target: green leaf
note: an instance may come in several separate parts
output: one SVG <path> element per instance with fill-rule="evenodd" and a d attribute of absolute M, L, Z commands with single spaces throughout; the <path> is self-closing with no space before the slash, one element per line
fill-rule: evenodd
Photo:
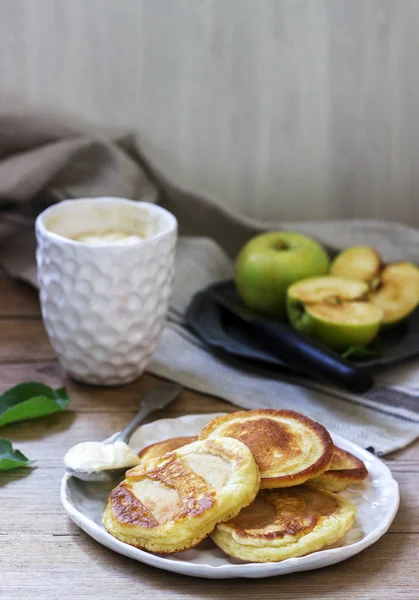
<path fill-rule="evenodd" d="M 342 355 L 343 358 L 369 358 L 376 357 L 381 355 L 380 349 L 363 346 L 350 346 Z"/>
<path fill-rule="evenodd" d="M 30 462 L 28 458 L 22 454 L 19 450 L 13 450 L 12 444 L 8 441 L 4 439 L 0 439 L 0 471 L 4 471 L 27 466 L 30 466 Z"/>
<path fill-rule="evenodd" d="M 61 411 L 65 409 L 71 401 L 66 392 L 65 387 L 55 390 L 46 385 L 36 382 L 28 382 L 16 386 L 10 389 L 0 396 L 0 426 L 20 421 L 34 419 Z"/>

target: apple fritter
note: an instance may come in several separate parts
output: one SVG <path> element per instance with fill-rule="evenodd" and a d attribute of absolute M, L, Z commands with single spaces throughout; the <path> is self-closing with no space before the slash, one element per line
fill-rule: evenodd
<path fill-rule="evenodd" d="M 191 548 L 207 537 L 219 522 L 228 520 L 237 515 L 242 508 L 252 502 L 258 492 L 260 477 L 257 466 L 249 449 L 240 441 L 228 438 L 217 440 L 213 439 L 194 442 L 127 471 L 125 480 L 112 491 L 103 515 L 103 522 L 107 531 L 116 538 L 133 546 L 159 553 L 170 553 Z"/>
<path fill-rule="evenodd" d="M 259 493 L 254 502 L 240 512 L 238 516 L 226 523 L 218 524 L 211 536 L 212 540 L 228 555 L 243 560 L 253 562 L 275 562 L 294 557 L 303 556 L 318 550 L 341 539 L 350 529 L 356 516 L 356 509 L 351 502 L 333 493 L 303 485 L 286 489 L 264 490 Z"/>
<path fill-rule="evenodd" d="M 329 467 L 333 453 L 333 443 L 327 430 L 320 424 L 296 412 L 287 410 L 252 410 L 235 412 L 214 419 L 201 431 L 199 439 L 220 439 L 226 436 L 238 439 L 247 445 L 251 451 L 259 468 L 261 475 L 261 489 L 266 488 L 288 487 L 300 484 L 322 473 Z"/>

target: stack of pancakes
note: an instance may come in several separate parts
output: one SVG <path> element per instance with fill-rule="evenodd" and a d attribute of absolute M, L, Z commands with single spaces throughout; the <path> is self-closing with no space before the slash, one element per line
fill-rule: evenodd
<path fill-rule="evenodd" d="M 349 501 L 336 493 L 353 483 L 360 483 L 368 474 L 365 466 L 358 458 L 334 445 L 328 431 L 318 423 L 294 411 L 280 410 L 253 410 L 236 412 L 213 419 L 197 437 L 185 437 L 169 439 L 144 448 L 139 454 L 140 464 L 126 472 L 126 479 L 111 492 L 103 517 L 105 528 L 115 537 L 136 547 L 159 553 L 170 553 L 194 547 L 208 535 L 229 556 L 252 562 L 266 562 L 306 555 L 338 541 L 350 530 L 356 516 L 356 509 Z"/>

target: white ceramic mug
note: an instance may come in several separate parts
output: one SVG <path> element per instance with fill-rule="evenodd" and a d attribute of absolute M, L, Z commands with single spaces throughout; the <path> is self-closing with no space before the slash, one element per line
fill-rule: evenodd
<path fill-rule="evenodd" d="M 172 288 L 174 255 L 178 223 L 173 215 L 157 205 L 146 202 L 137 202 L 119 198 L 107 197 L 64 201 L 45 210 L 36 220 L 38 278 L 43 319 L 51 342 L 63 367 L 77 380 L 88 383 L 106 385 L 116 385 L 130 382 L 143 373 L 154 351 L 162 331 Z M 74 240 L 79 236 L 108 231 L 122 231 L 142 237 L 130 244 L 102 242 L 94 245 Z"/>

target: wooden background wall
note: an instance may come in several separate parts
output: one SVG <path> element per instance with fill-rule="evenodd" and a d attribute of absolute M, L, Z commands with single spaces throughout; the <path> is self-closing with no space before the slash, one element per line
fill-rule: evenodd
<path fill-rule="evenodd" d="M 105 123 L 137 129 L 150 153 L 179 182 L 214 193 L 244 213 L 263 219 L 362 217 L 381 218 L 419 224 L 419 0 L 0 0 L 0 95 L 15 95 L 36 105 L 62 108 Z"/>

